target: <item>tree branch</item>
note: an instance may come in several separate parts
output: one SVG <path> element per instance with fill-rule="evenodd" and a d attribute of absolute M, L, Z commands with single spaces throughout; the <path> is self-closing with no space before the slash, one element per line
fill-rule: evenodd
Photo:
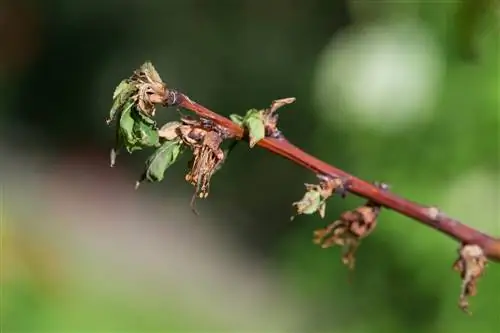
<path fill-rule="evenodd" d="M 266 137 L 258 142 L 257 145 L 304 167 L 315 173 L 332 177 L 346 177 L 350 184 L 348 191 L 408 217 L 440 232 L 463 244 L 474 244 L 482 248 L 484 255 L 493 261 L 500 262 L 500 239 L 483 233 L 456 220 L 447 216 L 434 207 L 421 205 L 401 197 L 389 191 L 385 191 L 374 185 L 351 175 L 305 152 L 291 143 L 283 137 L 279 138 Z M 203 118 L 209 119 L 218 125 L 223 127 L 237 139 L 243 139 L 245 130 L 228 119 L 193 101 L 186 95 L 171 89 L 167 95 L 168 100 L 164 103 L 168 106 L 177 106 L 191 111 Z"/>
<path fill-rule="evenodd" d="M 484 272 L 488 259 L 500 262 L 500 239 L 487 235 L 445 215 L 437 207 L 423 205 L 410 201 L 390 192 L 386 184 L 370 183 L 353 176 L 308 154 L 289 142 L 277 127 L 278 118 L 277 109 L 293 102 L 296 98 L 288 98 L 273 101 L 270 107 L 263 110 L 250 109 L 244 116 L 232 115 L 228 119 L 191 100 L 187 95 L 168 89 L 151 63 L 146 61 L 130 78 L 121 81 L 113 93 L 113 103 L 107 123 L 119 118 L 115 134 L 115 145 L 110 154 L 110 165 L 114 165 L 118 152 L 124 147 L 129 153 L 147 147 L 156 147 L 155 151 L 146 162 L 146 168 L 136 185 L 136 189 L 143 181 L 156 182 L 163 180 L 166 169 L 175 162 L 184 149 L 192 150 L 192 157 L 185 180 L 196 188 L 190 207 L 196 212 L 194 206 L 195 198 L 206 198 L 209 193 L 211 176 L 222 166 L 231 148 L 224 150 L 220 146 L 225 139 L 234 139 L 232 147 L 239 140 L 248 140 L 251 148 L 256 144 L 315 173 L 320 180 L 319 184 L 305 184 L 306 192 L 301 200 L 293 203 L 297 215 L 304 214 L 308 215 L 318 213 L 323 219 L 326 209 L 326 202 L 335 192 L 344 196 L 347 191 L 369 200 L 362 205 L 342 213 L 339 218 L 323 228 L 314 231 L 313 242 L 325 249 L 338 245 L 343 247 L 342 260 L 350 269 L 354 268 L 356 251 L 361 241 L 375 229 L 381 208 L 391 209 L 440 232 L 460 242 L 459 255 L 452 268 L 458 271 L 462 280 L 459 307 L 468 313 L 468 297 L 477 294 L 477 282 Z M 181 116 L 181 121 L 168 122 L 159 129 L 153 119 L 157 104 L 182 108 L 195 113 L 198 117 Z"/>

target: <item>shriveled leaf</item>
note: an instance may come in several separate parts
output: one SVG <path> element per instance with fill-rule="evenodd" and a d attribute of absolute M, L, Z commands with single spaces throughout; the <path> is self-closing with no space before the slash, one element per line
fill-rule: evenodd
<path fill-rule="evenodd" d="M 145 123 L 142 119 L 135 122 L 134 125 L 134 133 L 137 139 L 138 143 L 144 146 L 157 146 L 159 143 L 159 136 L 158 131 L 155 126 L 149 123 Z"/>
<path fill-rule="evenodd" d="M 326 208 L 325 202 L 323 201 L 319 192 L 314 190 L 309 190 L 311 191 L 307 191 L 301 200 L 293 203 L 293 205 L 296 209 L 296 215 L 306 214 L 307 215 L 313 214 L 318 211 L 324 217 L 324 212 Z M 296 216 L 292 216 L 292 220 Z"/>
<path fill-rule="evenodd" d="M 470 314 L 468 298 L 477 294 L 477 285 L 480 278 L 484 275 L 488 262 L 483 250 L 480 246 L 473 244 L 467 244 L 461 246 L 459 250 L 459 257 L 455 262 L 453 266 L 454 270 L 460 273 L 462 283 L 459 301 L 459 307 L 466 313 Z"/>
<path fill-rule="evenodd" d="M 241 126 L 243 126 L 244 118 L 243 116 L 236 114 L 232 114 L 229 116 L 231 120 L 232 121 L 238 125 Z"/>
<path fill-rule="evenodd" d="M 153 82 L 162 82 L 162 80 L 157 71 L 153 65 L 150 61 L 146 61 L 141 67 L 140 70 L 145 74 L 147 78 Z"/>
<path fill-rule="evenodd" d="M 244 119 L 243 125 L 247 128 L 249 137 L 249 144 L 252 149 L 259 141 L 265 137 L 265 125 L 261 113 L 257 110 L 253 109 L 248 111 Z"/>
<path fill-rule="evenodd" d="M 129 90 L 130 86 L 132 86 L 128 79 L 123 79 L 115 89 L 113 93 L 113 100 L 123 93 Z"/>
<path fill-rule="evenodd" d="M 182 141 L 178 140 L 173 141 L 166 141 L 156 150 L 154 154 L 150 156 L 146 162 L 146 169 L 141 178 L 142 179 L 135 184 L 137 188 L 141 182 L 145 180 L 152 182 L 158 182 L 163 180 L 165 171 L 172 165 L 176 162 L 182 151 Z"/>
<path fill-rule="evenodd" d="M 145 146 L 157 146 L 159 143 L 159 137 L 155 122 L 152 120 L 142 115 L 134 109 L 134 105 L 133 101 L 130 101 L 120 114 L 120 121 L 116 141 L 117 139 L 117 147 L 121 147 L 123 145 L 129 153 L 141 149 Z M 117 148 L 113 153 L 116 159 Z"/>
<path fill-rule="evenodd" d="M 119 85 L 115 89 L 113 95 L 113 103 L 112 107 L 110 111 L 109 117 L 106 121 L 109 125 L 116 117 L 118 111 L 126 105 L 130 98 L 136 90 L 135 86 L 126 79 L 121 81 Z"/>
<path fill-rule="evenodd" d="M 268 111 L 269 113 L 273 113 L 277 111 L 277 109 L 278 109 L 286 105 L 291 104 L 294 102 L 295 102 L 296 98 L 294 97 L 288 97 L 290 98 L 286 98 L 275 100 L 272 102 L 270 107 Z"/>
<path fill-rule="evenodd" d="M 136 143 L 136 140 L 134 136 L 134 125 L 135 121 L 132 115 L 132 108 L 134 103 L 130 101 L 121 113 L 120 117 L 119 128 L 118 127 L 120 137 L 123 139 L 123 143 L 129 152 L 132 152 L 134 147 Z"/>
<path fill-rule="evenodd" d="M 177 121 L 171 121 L 162 126 L 158 132 L 160 137 L 161 137 L 167 140 L 173 140 L 179 137 L 178 129 L 182 124 L 181 122 Z"/>

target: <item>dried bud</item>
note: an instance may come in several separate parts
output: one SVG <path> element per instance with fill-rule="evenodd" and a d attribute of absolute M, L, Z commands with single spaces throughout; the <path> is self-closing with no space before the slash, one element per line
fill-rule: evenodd
<path fill-rule="evenodd" d="M 482 248 L 479 245 L 462 245 L 458 252 L 460 257 L 455 262 L 453 266 L 454 270 L 459 272 L 462 282 L 461 291 L 458 305 L 465 313 L 471 314 L 468 308 L 469 308 L 468 297 L 477 295 L 477 283 L 479 279 L 483 274 L 487 264 L 487 259 L 483 252 Z"/>
<path fill-rule="evenodd" d="M 341 215 L 339 220 L 335 221 L 325 228 L 314 231 L 313 243 L 320 245 L 323 248 L 328 248 L 337 245 L 345 247 L 342 259 L 343 263 L 353 270 L 355 263 L 355 253 L 362 239 L 368 236 L 373 231 L 376 226 L 378 217 L 380 210 L 380 206 L 369 201 L 368 203 L 353 210 L 345 212 Z"/>

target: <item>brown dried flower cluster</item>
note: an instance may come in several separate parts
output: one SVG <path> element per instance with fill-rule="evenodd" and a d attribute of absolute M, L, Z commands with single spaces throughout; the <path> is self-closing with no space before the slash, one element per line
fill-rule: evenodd
<path fill-rule="evenodd" d="M 211 178 L 225 159 L 225 154 L 221 147 L 222 141 L 228 137 L 223 130 L 217 126 L 213 126 L 208 120 L 200 120 L 189 117 L 181 117 L 181 122 L 171 122 L 164 125 L 159 131 L 159 136 L 171 141 L 179 136 L 187 147 L 192 150 L 193 156 L 188 165 L 190 169 L 185 177 L 186 181 L 193 185 L 196 189 L 192 202 L 193 209 L 195 197 L 205 198 L 209 195 L 210 182 Z"/>
<path fill-rule="evenodd" d="M 462 284 L 459 302 L 459 306 L 465 313 L 471 314 L 469 308 L 468 297 L 477 295 L 477 282 L 484 272 L 487 264 L 487 259 L 485 256 L 481 247 L 477 245 L 462 245 L 458 252 L 460 257 L 454 262 L 453 269 L 459 273 L 462 280 Z"/>

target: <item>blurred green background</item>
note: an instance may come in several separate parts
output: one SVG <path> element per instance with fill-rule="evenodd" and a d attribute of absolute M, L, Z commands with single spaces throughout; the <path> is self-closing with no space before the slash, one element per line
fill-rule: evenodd
<path fill-rule="evenodd" d="M 183 181 L 184 161 L 173 167 L 162 184 L 144 186 L 137 192 L 132 191 L 148 152 L 119 156 L 116 168 L 110 170 L 108 156 L 114 133 L 105 125 L 114 86 L 147 59 L 153 62 L 165 82 L 224 115 L 265 107 L 274 99 L 295 96 L 298 101 L 282 111 L 280 127 L 291 142 L 326 161 L 367 180 L 380 180 L 390 184 L 395 192 L 419 202 L 431 204 L 481 230 L 500 235 L 499 121 L 499 49 L 500 7 L 497 1 L 295 1 L 291 0 L 145 1 L 3 1 L 0 5 L 0 102 L 1 238 L 1 292 L 0 325 L 3 332 L 315 332 L 369 333 L 374 332 L 498 332 L 500 328 L 500 268 L 491 264 L 471 304 L 472 318 L 461 313 L 457 307 L 461 279 L 450 268 L 456 256 L 457 244 L 439 234 L 390 211 L 382 212 L 378 229 L 361 246 L 352 283 L 340 261 L 340 249 L 322 250 L 312 244 L 312 231 L 336 219 L 341 212 L 364 202 L 356 197 L 330 200 L 325 221 L 315 217 L 299 217 L 290 223 L 291 203 L 302 196 L 304 182 L 315 182 L 314 175 L 263 150 L 239 147 L 214 179 L 209 199 L 198 203 L 199 217 L 192 215 L 189 204 L 192 188 Z M 160 122 L 174 117 L 173 111 L 160 111 Z"/>

